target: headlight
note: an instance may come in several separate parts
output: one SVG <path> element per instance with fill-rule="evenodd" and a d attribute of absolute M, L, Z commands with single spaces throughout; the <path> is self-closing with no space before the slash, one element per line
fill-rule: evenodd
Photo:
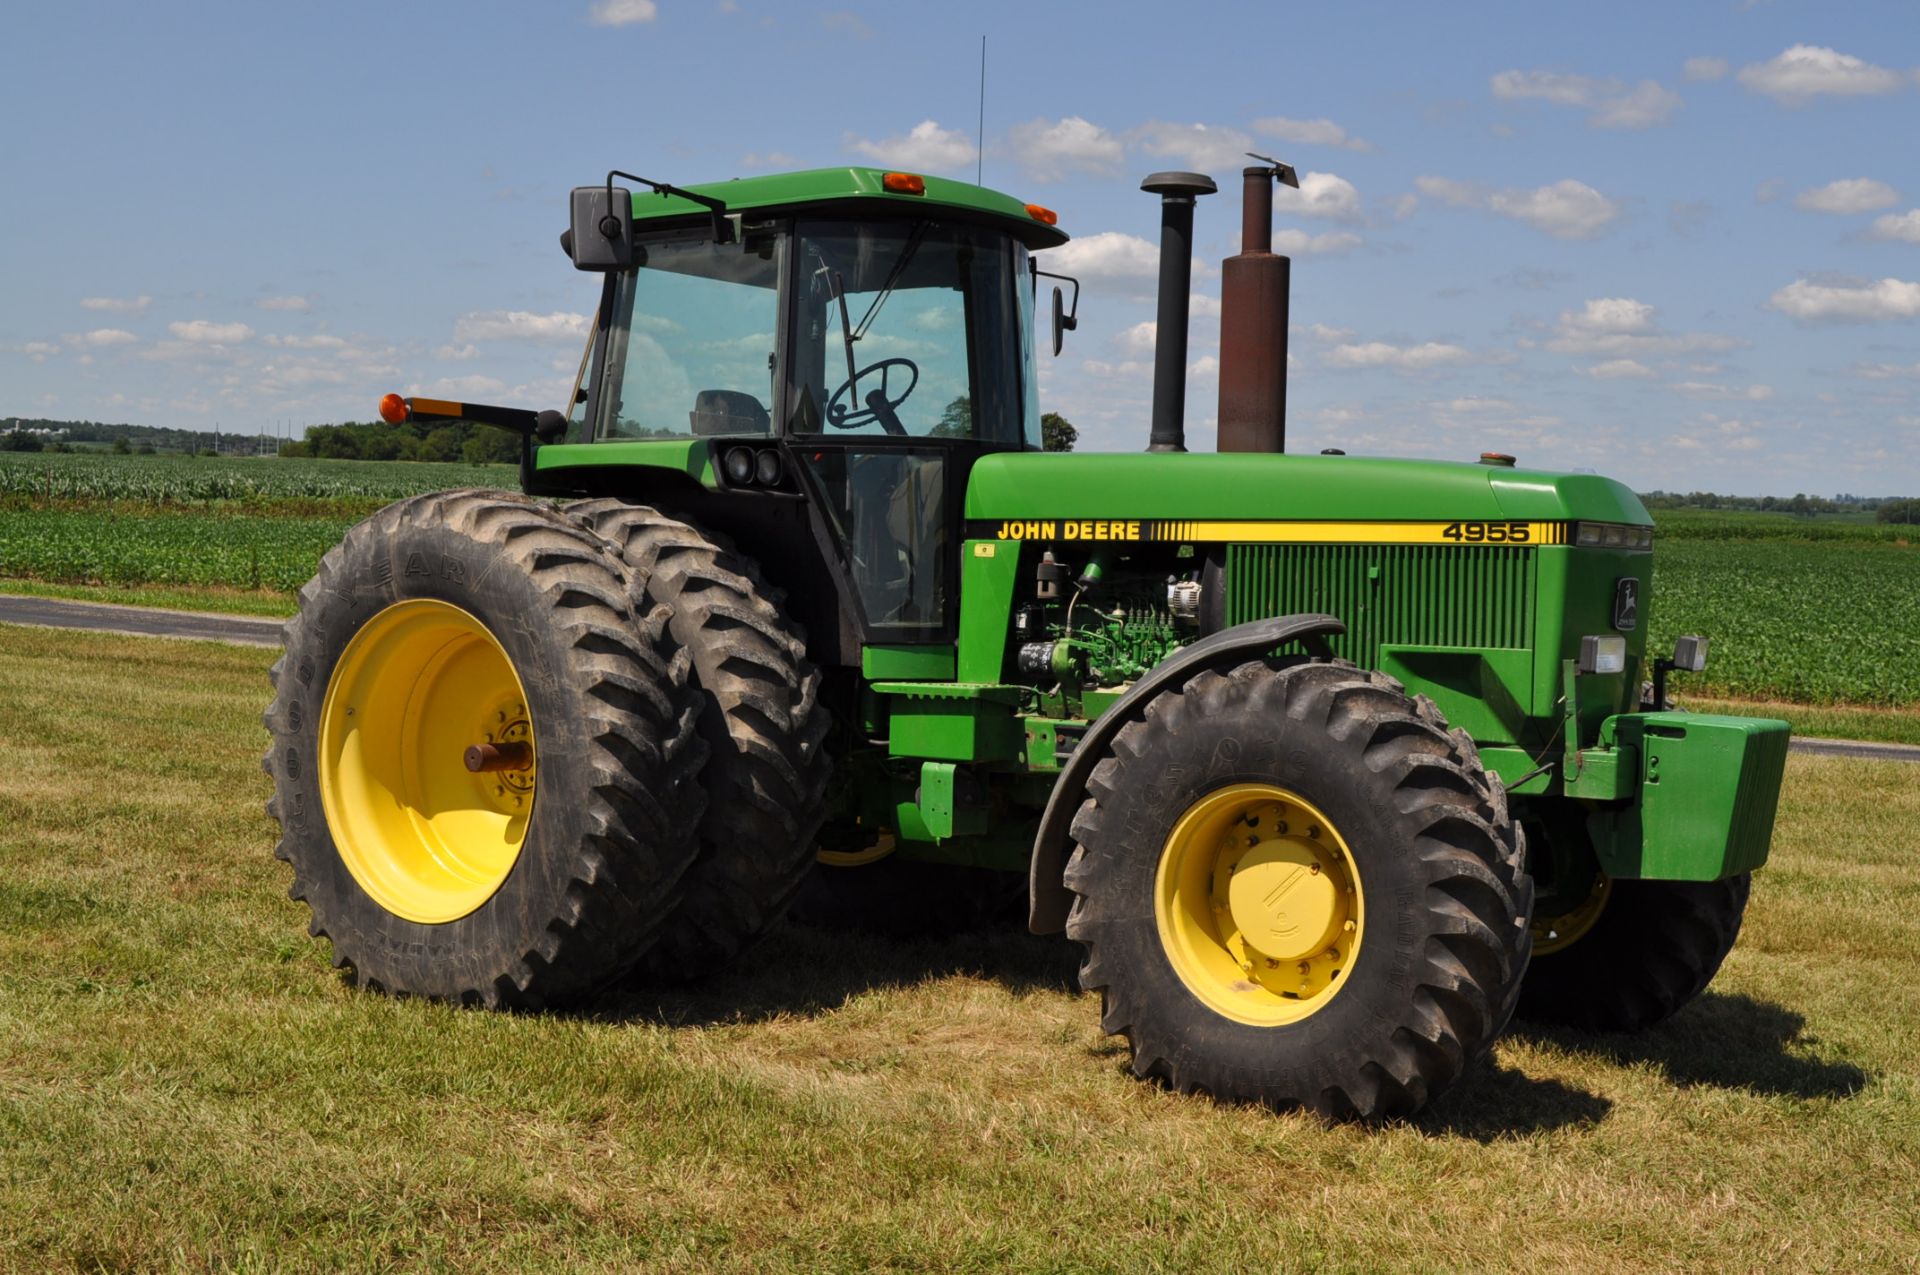
<path fill-rule="evenodd" d="M 755 459 L 752 449 L 742 446 L 737 446 L 725 452 L 724 465 L 727 478 L 736 485 L 745 485 L 750 483 L 754 477 Z"/>
<path fill-rule="evenodd" d="M 1579 672 L 1586 674 L 1616 674 L 1624 671 L 1626 655 L 1626 638 L 1616 635 L 1590 635 L 1582 637 L 1577 667 Z"/>
<path fill-rule="evenodd" d="M 1622 548 L 1638 550 L 1651 549 L 1654 530 L 1650 527 L 1624 524 L 1582 521 L 1575 525 L 1573 543 L 1581 547 L 1608 548 Z"/>
<path fill-rule="evenodd" d="M 1703 671 L 1707 660 L 1708 639 L 1700 636 L 1683 636 L 1676 639 L 1674 654 L 1672 658 L 1673 667 L 1679 670 L 1694 672 Z"/>

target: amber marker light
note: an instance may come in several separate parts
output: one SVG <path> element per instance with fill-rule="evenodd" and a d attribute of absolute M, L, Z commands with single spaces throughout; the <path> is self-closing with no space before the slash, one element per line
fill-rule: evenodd
<path fill-rule="evenodd" d="M 925 194 L 925 179 L 919 175 L 897 172 L 888 172 L 883 177 L 883 187 L 887 192 L 920 196 Z"/>
<path fill-rule="evenodd" d="M 388 393 L 380 400 L 379 413 L 382 419 L 389 423 L 396 424 L 406 423 L 409 410 L 405 399 L 397 393 Z"/>
<path fill-rule="evenodd" d="M 1049 226 L 1057 225 L 1058 215 L 1052 210 L 1036 204 L 1026 204 L 1025 209 L 1029 216 Z"/>

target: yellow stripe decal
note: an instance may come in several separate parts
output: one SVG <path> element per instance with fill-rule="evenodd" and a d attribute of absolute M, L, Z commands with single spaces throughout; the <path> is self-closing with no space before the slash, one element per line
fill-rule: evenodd
<path fill-rule="evenodd" d="M 1008 540 L 1155 542 L 1187 543 L 1489 545 L 1555 546 L 1569 544 L 1568 523 L 1560 521 L 1493 520 L 1396 522 L 1263 520 L 1257 521 L 1202 520 L 1026 519 L 974 525 L 977 538 Z"/>

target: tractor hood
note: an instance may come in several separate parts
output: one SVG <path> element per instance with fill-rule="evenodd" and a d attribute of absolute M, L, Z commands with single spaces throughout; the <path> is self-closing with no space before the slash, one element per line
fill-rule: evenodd
<path fill-rule="evenodd" d="M 972 469 L 964 513 L 969 522 L 1010 519 L 1218 519 L 1332 521 L 1524 520 L 1583 520 L 1650 525 L 1652 520 L 1635 494 L 1623 484 L 1604 477 L 1480 464 L 1385 458 L 1266 453 L 1100 454 L 1023 452 L 983 456 Z"/>

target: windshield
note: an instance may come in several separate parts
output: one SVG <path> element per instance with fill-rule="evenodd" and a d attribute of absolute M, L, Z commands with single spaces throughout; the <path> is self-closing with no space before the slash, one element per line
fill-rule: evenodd
<path fill-rule="evenodd" d="M 718 246 L 705 236 L 645 241 L 638 246 L 638 269 L 615 279 L 604 341 L 599 344 L 593 395 L 574 437 L 579 440 L 683 438 L 770 432 L 777 368 L 778 287 L 784 236 L 772 231 L 749 230 L 742 242 Z"/>
<path fill-rule="evenodd" d="M 1031 381 L 1030 305 L 1022 305 L 1026 252 L 1004 234 L 929 221 L 856 223 L 802 222 L 797 229 L 794 363 L 788 426 L 793 433 L 971 439 L 1015 446 L 1039 447 L 1039 421 L 1025 409 Z"/>

